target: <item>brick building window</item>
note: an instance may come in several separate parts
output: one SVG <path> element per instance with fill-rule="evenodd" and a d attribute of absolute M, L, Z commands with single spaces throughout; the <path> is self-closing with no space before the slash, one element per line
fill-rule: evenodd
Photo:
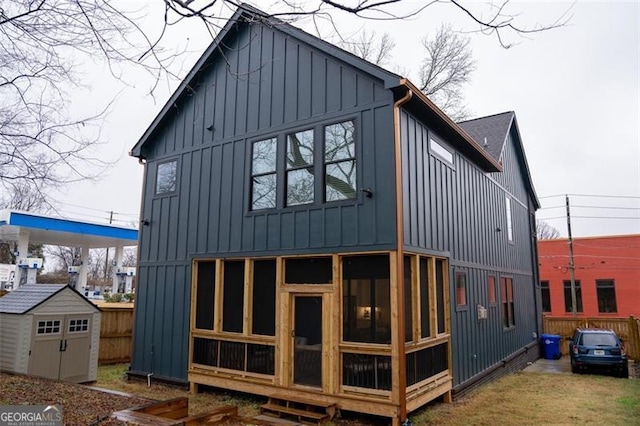
<path fill-rule="evenodd" d="M 549 281 L 542 281 L 541 280 L 540 285 L 542 304 L 542 311 L 545 312 L 551 312 L 551 305 L 550 292 Z"/>
<path fill-rule="evenodd" d="M 572 304 L 571 285 L 571 281 L 565 280 L 564 283 L 565 313 L 573 313 Z M 581 313 L 583 312 L 583 308 L 581 290 L 580 281 L 575 279 L 576 304 L 576 312 Z"/>
<path fill-rule="evenodd" d="M 598 305 L 598 313 L 616 313 L 617 311 L 614 280 L 596 280 L 596 286 Z"/>

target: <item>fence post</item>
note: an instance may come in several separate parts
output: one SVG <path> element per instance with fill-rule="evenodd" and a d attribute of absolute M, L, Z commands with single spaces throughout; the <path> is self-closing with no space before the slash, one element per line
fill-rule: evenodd
<path fill-rule="evenodd" d="M 640 361 L 640 328 L 638 324 L 639 320 L 630 315 L 629 320 L 629 339 L 630 345 L 628 345 L 630 349 L 628 353 L 629 358 Z"/>

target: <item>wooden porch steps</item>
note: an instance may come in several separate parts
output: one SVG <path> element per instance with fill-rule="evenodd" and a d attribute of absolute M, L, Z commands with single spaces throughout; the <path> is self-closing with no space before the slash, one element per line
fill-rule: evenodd
<path fill-rule="evenodd" d="M 272 395 L 267 402 L 260 407 L 261 414 L 273 414 L 284 417 L 292 417 L 303 423 L 321 424 L 332 419 L 336 413 L 336 405 L 332 403 L 328 403 L 296 397 L 279 395 Z"/>

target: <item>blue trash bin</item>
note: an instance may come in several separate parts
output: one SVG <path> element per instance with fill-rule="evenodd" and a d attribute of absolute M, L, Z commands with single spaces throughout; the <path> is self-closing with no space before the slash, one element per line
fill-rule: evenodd
<path fill-rule="evenodd" d="M 541 340 L 543 356 L 546 359 L 552 359 L 556 360 L 561 358 L 562 354 L 560 348 L 560 344 L 561 336 L 557 335 L 547 334 L 541 334 Z"/>

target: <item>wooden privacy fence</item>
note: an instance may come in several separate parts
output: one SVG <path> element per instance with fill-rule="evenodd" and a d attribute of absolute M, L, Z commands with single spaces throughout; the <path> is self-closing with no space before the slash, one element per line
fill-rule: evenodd
<path fill-rule="evenodd" d="M 640 360 L 640 320 L 632 316 L 628 318 L 584 318 L 562 317 L 553 317 L 544 315 L 543 326 L 544 333 L 558 335 L 562 337 L 561 344 L 561 348 L 563 355 L 568 355 L 569 351 L 569 344 L 568 339 L 572 338 L 576 328 L 581 327 L 586 327 L 606 329 L 611 329 L 622 339 L 629 358 L 636 360 Z"/>
<path fill-rule="evenodd" d="M 133 303 L 103 303 L 98 305 L 102 311 L 100 336 L 99 357 L 98 361 L 100 365 L 127 362 L 131 360 L 132 337 L 133 331 Z"/>

